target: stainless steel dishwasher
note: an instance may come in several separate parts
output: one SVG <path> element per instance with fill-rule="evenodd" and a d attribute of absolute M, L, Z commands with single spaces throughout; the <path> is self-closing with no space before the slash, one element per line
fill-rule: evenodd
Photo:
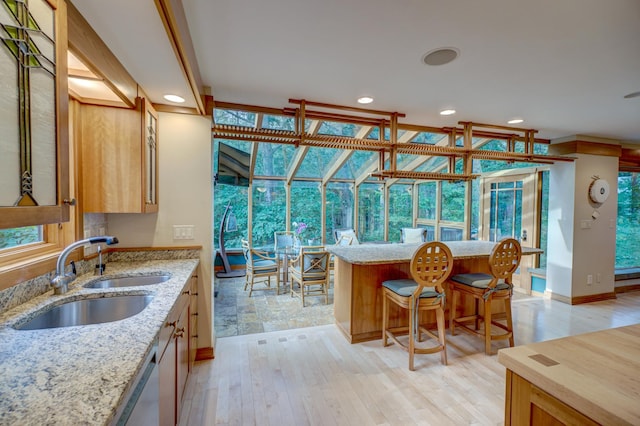
<path fill-rule="evenodd" d="M 159 425 L 159 375 L 157 363 L 157 341 L 152 350 L 145 360 L 145 363 L 143 368 L 136 378 L 136 383 L 129 396 L 126 400 L 127 402 L 117 421 L 116 425 L 139 426 Z"/>

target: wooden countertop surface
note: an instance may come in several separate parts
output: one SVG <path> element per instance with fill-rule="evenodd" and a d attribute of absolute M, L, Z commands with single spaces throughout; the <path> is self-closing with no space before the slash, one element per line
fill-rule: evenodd
<path fill-rule="evenodd" d="M 328 251 L 344 261 L 354 264 L 383 264 L 405 262 L 409 262 L 417 249 L 422 244 L 418 243 L 405 244 L 399 243 L 392 243 L 388 244 L 363 244 L 344 246 L 335 245 L 325 247 Z M 454 259 L 476 258 L 481 257 L 488 257 L 496 243 L 487 241 L 470 241 L 449 241 L 445 242 L 452 252 Z M 523 255 L 542 253 L 542 249 L 534 248 L 522 247 Z"/>
<path fill-rule="evenodd" d="M 498 351 L 498 361 L 507 368 L 568 405 L 601 424 L 629 425 L 640 425 L 640 324 L 633 325 L 504 349 Z"/>

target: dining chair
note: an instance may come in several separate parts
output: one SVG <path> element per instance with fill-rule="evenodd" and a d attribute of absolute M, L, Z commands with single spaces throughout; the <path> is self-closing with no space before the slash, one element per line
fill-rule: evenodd
<path fill-rule="evenodd" d="M 453 264 L 453 257 L 448 246 L 440 242 L 430 242 L 422 245 L 413 254 L 410 264 L 410 272 L 411 278 L 391 280 L 387 280 L 382 283 L 383 291 L 383 315 L 382 332 L 383 346 L 387 347 L 389 338 L 409 353 L 409 370 L 414 371 L 414 354 L 427 354 L 441 352 L 441 363 L 447 365 L 445 329 L 445 295 L 443 284 L 451 273 Z M 408 326 L 389 327 L 390 302 L 396 304 L 408 314 Z M 437 328 L 437 335 L 420 324 L 420 312 L 431 311 L 435 312 Z M 435 345 L 425 345 L 422 340 L 422 333 L 437 341 Z"/>
<path fill-rule="evenodd" d="M 401 243 L 422 243 L 427 241 L 427 228 L 416 227 L 418 228 L 401 228 Z"/>
<path fill-rule="evenodd" d="M 299 255 L 289 261 L 289 269 L 290 291 L 292 297 L 297 296 L 301 298 L 303 307 L 305 306 L 305 297 L 312 296 L 325 296 L 325 303 L 328 303 L 329 271 L 329 259 L 330 253 L 325 250 L 323 246 L 305 246 L 300 249 Z"/>
<path fill-rule="evenodd" d="M 276 293 L 280 295 L 280 264 L 275 254 L 264 250 L 259 250 L 251 247 L 247 240 L 241 239 L 243 255 L 245 259 L 246 267 L 245 283 L 244 288 L 245 292 L 249 287 L 249 296 L 250 298 L 257 280 L 261 280 L 265 285 L 265 289 L 271 289 L 271 278 L 275 276 L 276 284 Z"/>
<path fill-rule="evenodd" d="M 489 267 L 490 273 L 467 273 L 454 275 L 449 280 L 452 301 L 450 315 L 450 327 L 451 335 L 454 335 L 456 326 L 483 338 L 485 342 L 485 354 L 491 355 L 491 341 L 508 339 L 510 347 L 514 347 L 514 340 L 511 307 L 511 299 L 513 291 L 512 276 L 519 266 L 522 253 L 521 247 L 518 241 L 512 238 L 507 238 L 498 242 L 492 250 L 489 259 Z M 458 316 L 457 305 L 463 295 L 469 296 L 474 299 L 475 309 L 473 315 Z M 492 317 L 492 300 L 503 300 L 504 304 L 506 325 L 498 321 Z M 494 334 L 492 333 L 492 325 L 501 329 L 505 332 Z M 480 330 L 480 322 L 484 324 Z M 481 303 L 482 311 L 478 310 Z"/>
<path fill-rule="evenodd" d="M 338 242 L 342 236 L 350 237 L 351 239 L 351 244 L 355 245 L 360 244 L 354 229 L 350 228 L 345 228 L 343 229 L 334 229 L 333 234 L 334 232 L 334 237 L 336 242 Z"/>

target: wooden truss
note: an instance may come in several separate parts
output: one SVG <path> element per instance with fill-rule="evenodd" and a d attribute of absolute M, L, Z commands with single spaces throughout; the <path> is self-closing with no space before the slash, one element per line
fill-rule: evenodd
<path fill-rule="evenodd" d="M 445 127 L 441 128 L 398 123 L 398 118 L 405 117 L 405 114 L 322 103 L 303 100 L 292 99 L 288 100 L 299 107 L 279 109 L 220 102 L 215 102 L 215 108 L 230 109 L 294 117 L 295 131 L 289 131 L 219 124 L 214 124 L 212 131 L 215 138 L 267 143 L 288 144 L 296 146 L 343 149 L 348 150 L 375 151 L 379 153 L 378 171 L 371 171 L 370 176 L 382 179 L 448 180 L 470 180 L 476 177 L 472 172 L 472 159 L 550 164 L 559 161 L 574 161 L 572 157 L 536 154 L 534 148 L 536 143 L 549 144 L 548 140 L 534 138 L 537 130 L 470 122 L 458 122 L 463 127 Z M 355 137 L 320 135 L 317 131 L 309 132 L 304 130 L 306 119 L 315 120 L 344 122 L 379 128 L 380 140 Z M 447 157 L 449 162 L 448 172 L 443 173 L 397 170 L 397 154 L 409 154 L 421 156 Z M 398 141 L 398 130 L 417 133 L 422 132 L 438 133 L 449 136 L 447 146 L 422 143 Z M 506 141 L 507 151 L 495 151 L 475 149 L 472 142 L 474 137 L 502 140 Z M 455 165 L 458 158 L 463 160 L 463 173 L 455 173 Z M 390 130 L 390 140 L 383 140 L 386 128 Z M 524 144 L 523 152 L 516 152 L 516 144 Z M 463 146 L 457 146 L 456 141 L 461 135 L 463 139 Z M 385 159 L 389 159 L 389 168 L 385 169 Z"/>

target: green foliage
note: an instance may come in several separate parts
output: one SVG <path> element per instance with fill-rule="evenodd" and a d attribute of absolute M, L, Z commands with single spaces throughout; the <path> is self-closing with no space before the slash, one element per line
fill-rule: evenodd
<path fill-rule="evenodd" d="M 401 235 L 401 227 L 413 227 L 412 208 L 412 197 L 411 193 L 412 185 L 398 184 L 390 186 L 389 207 L 389 232 L 388 241 L 400 241 Z"/>
<path fill-rule="evenodd" d="M 620 172 L 618 179 L 618 206 L 616 240 L 616 268 L 623 268 L 636 267 L 640 266 L 640 240 L 638 237 L 638 229 L 640 229 L 640 181 L 638 173 Z"/>

